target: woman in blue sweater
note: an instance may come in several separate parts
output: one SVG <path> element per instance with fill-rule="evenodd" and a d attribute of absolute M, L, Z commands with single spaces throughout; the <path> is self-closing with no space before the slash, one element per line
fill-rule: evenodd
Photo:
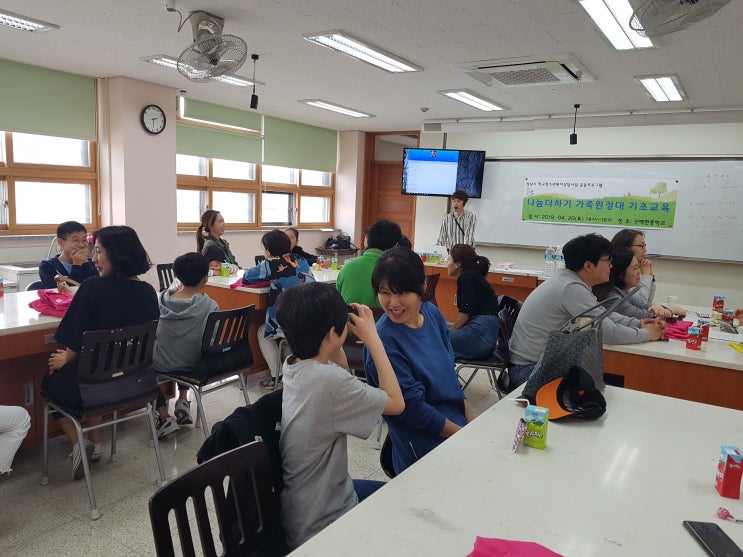
<path fill-rule="evenodd" d="M 393 449 L 393 464 L 396 474 L 401 472 L 459 430 L 473 418 L 465 399 L 454 370 L 454 358 L 445 321 L 438 308 L 429 302 L 421 303 L 425 277 L 423 263 L 414 251 L 403 248 L 394 248 L 384 252 L 377 261 L 372 276 L 373 288 L 385 313 L 377 324 L 377 329 L 396 375 L 405 399 L 405 411 L 398 416 L 385 416 Z M 378 387 L 379 381 L 376 368 L 370 355 L 365 348 L 365 369 L 369 384 Z"/>

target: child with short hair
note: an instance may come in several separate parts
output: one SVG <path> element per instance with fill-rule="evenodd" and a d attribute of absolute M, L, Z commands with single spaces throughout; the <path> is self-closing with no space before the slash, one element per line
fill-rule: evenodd
<path fill-rule="evenodd" d="M 153 365 L 158 371 L 170 373 L 205 381 L 207 377 L 200 377 L 201 343 L 208 315 L 219 309 L 217 304 L 202 291 L 208 279 L 209 263 L 203 255 L 195 252 L 190 252 L 176 258 L 173 264 L 174 275 L 183 286 L 177 291 L 165 290 L 159 294 L 160 317 L 157 328 L 156 341 L 153 350 Z M 179 429 L 179 425 L 187 425 L 193 423 L 190 417 L 190 403 L 187 398 L 188 388 L 179 386 L 179 398 L 175 401 L 174 418 L 168 414 L 167 404 L 161 392 L 158 392 L 157 408 L 158 414 L 157 432 L 161 437 Z"/>
<path fill-rule="evenodd" d="M 366 306 L 353 303 L 351 314 L 340 295 L 332 285 L 321 283 L 309 283 L 288 290 L 279 296 L 276 305 L 276 315 L 292 351 L 283 368 L 284 380 L 280 445 L 284 475 L 284 488 L 281 494 L 281 515 L 289 549 L 294 549 L 331 523 L 381 486 L 383 482 L 350 479 L 348 471 L 347 434 L 365 439 L 371 434 L 381 415 L 398 415 L 404 411 L 405 403 L 399 384 L 377 332 L 372 311 Z M 376 365 L 379 376 L 379 389 L 369 386 L 335 363 L 346 359 L 340 355 L 348 328 L 364 342 Z"/>
<path fill-rule="evenodd" d="M 39 266 L 39 276 L 41 280 L 43 289 L 57 288 L 58 280 L 54 277 L 68 278 L 77 283 L 82 283 L 85 279 L 99 275 L 94 264 L 88 256 L 87 230 L 82 224 L 76 221 L 67 221 L 60 224 L 57 228 L 57 234 L 56 243 L 61 251 L 57 256 L 41 262 Z"/>

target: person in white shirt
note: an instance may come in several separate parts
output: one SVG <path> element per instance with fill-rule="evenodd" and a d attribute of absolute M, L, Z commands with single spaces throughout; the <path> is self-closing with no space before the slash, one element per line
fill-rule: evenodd
<path fill-rule="evenodd" d="M 10 473 L 13 459 L 17 451 L 31 426 L 31 420 L 29 414 L 24 408 L 15 406 L 0 406 L 0 474 Z"/>
<path fill-rule="evenodd" d="M 447 253 L 455 244 L 465 244 L 474 247 L 475 243 L 474 234 L 477 217 L 474 213 L 463 210 L 469 198 L 466 192 L 462 190 L 457 190 L 452 194 L 451 201 L 451 212 L 446 215 L 442 222 L 438 239 L 436 243 L 447 248 Z"/>

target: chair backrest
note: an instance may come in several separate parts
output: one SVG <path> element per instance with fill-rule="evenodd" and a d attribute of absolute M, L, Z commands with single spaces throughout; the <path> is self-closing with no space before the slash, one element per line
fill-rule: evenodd
<path fill-rule="evenodd" d="M 503 362 L 510 363 L 510 355 L 509 344 L 515 323 L 522 304 L 518 301 L 510 297 L 504 296 L 501 302 L 501 308 L 498 315 L 501 321 L 498 333 L 498 340 L 496 348 L 496 353 Z"/>
<path fill-rule="evenodd" d="M 268 454 L 264 442 L 256 441 L 222 454 L 183 474 L 155 492 L 150 499 L 149 508 L 157 556 L 162 557 L 176 556 L 173 540 L 174 533 L 178 536 L 181 554 L 188 557 L 196 556 L 195 545 L 199 547 L 199 553 L 208 556 L 248 556 L 281 554 L 282 541 L 280 524 L 278 495 L 272 491 Z M 222 551 L 218 553 L 215 547 L 215 538 L 221 543 Z M 215 511 L 210 515 L 207 507 L 213 505 Z M 172 511 L 174 522 L 169 521 Z"/>
<path fill-rule="evenodd" d="M 437 274 L 426 275 L 424 286 L 424 292 L 422 297 L 422 301 L 425 302 L 427 301 L 437 305 L 435 295 L 436 287 L 440 276 L 441 275 Z"/>
<path fill-rule="evenodd" d="M 159 281 L 160 291 L 161 292 L 169 288 L 173 281 L 174 280 L 173 265 L 172 263 L 168 263 L 164 264 L 156 264 L 157 273 Z"/>
<path fill-rule="evenodd" d="M 85 415 L 106 413 L 113 410 L 140 407 L 155 398 L 157 386 L 152 363 L 152 353 L 156 334 L 157 320 L 116 329 L 89 331 L 83 333 L 82 347 L 79 354 L 77 374 Z"/>
<path fill-rule="evenodd" d="M 349 333 L 345 341 L 343 347 L 350 369 L 353 370 L 363 371 L 364 367 L 363 348 L 364 344 L 355 336 Z M 371 308 L 375 321 L 378 321 L 384 314 L 384 310 L 381 308 Z"/>
<path fill-rule="evenodd" d="M 249 342 L 249 330 L 254 311 L 254 304 L 241 308 L 212 312 L 207 319 L 201 346 L 201 371 L 208 375 L 208 382 L 236 374 L 236 370 L 248 370 L 253 364 L 253 358 Z"/>
<path fill-rule="evenodd" d="M 37 280 L 32 282 L 28 284 L 25 290 L 28 291 L 38 290 L 43 288 L 43 283 L 41 280 Z"/>
<path fill-rule="evenodd" d="M 266 259 L 264 255 L 257 255 L 254 257 L 255 261 L 255 265 L 259 265 L 260 263 Z"/>

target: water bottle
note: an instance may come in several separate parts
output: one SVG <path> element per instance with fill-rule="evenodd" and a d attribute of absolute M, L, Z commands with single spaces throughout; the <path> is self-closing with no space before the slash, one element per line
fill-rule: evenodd
<path fill-rule="evenodd" d="M 563 254 L 561 245 L 558 245 L 556 251 L 556 259 L 555 272 L 566 268 Z"/>
<path fill-rule="evenodd" d="M 553 274 L 554 268 L 553 263 L 553 259 L 555 252 L 554 248 L 549 245 L 545 251 L 544 258 L 544 270 L 543 274 L 545 278 L 550 278 Z"/>

